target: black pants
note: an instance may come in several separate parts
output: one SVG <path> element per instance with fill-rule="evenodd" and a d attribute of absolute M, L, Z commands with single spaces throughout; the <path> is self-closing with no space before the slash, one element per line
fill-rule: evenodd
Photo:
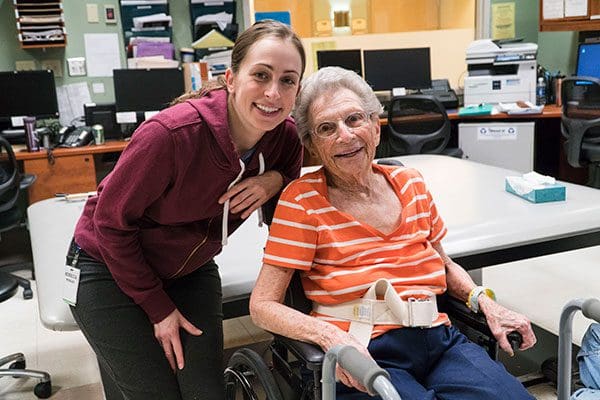
<path fill-rule="evenodd" d="M 76 321 L 96 354 L 102 371 L 113 381 L 104 384 L 118 387 L 125 399 L 138 400 L 158 399 L 162 400 L 223 399 L 223 368 L 222 295 L 220 278 L 217 265 L 212 260 L 194 272 L 171 282 L 165 289 L 183 316 L 204 332 L 199 337 L 180 330 L 185 360 L 184 370 L 172 371 L 161 347 L 154 336 L 154 328 L 144 311 L 120 290 L 105 264 L 99 262 L 83 254 L 78 258 L 81 275 L 76 306 L 71 308 Z"/>

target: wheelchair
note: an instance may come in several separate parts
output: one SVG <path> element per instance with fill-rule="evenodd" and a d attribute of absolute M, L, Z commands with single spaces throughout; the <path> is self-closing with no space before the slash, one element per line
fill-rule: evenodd
<path fill-rule="evenodd" d="M 321 378 L 323 361 L 325 354 L 320 347 L 274 334 L 274 339 L 268 350 L 271 360 L 270 365 L 256 352 L 248 348 L 243 348 L 236 351 L 230 359 L 224 373 L 227 400 L 309 400 L 307 399 L 320 400 L 322 396 Z M 446 294 L 438 297 L 438 307 L 441 312 L 446 312 L 455 326 L 473 342 L 483 347 L 492 359 L 497 359 L 498 345 L 482 315 L 472 313 L 464 303 Z M 300 274 L 295 272 L 286 293 L 285 304 L 308 314 L 311 309 L 311 303 L 304 295 L 300 280 Z M 519 347 L 522 341 L 521 334 L 512 331 L 507 337 L 513 348 Z"/>

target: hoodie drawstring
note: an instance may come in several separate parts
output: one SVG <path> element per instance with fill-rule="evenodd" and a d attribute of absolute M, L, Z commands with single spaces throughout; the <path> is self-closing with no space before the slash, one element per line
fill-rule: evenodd
<path fill-rule="evenodd" d="M 222 231 L 222 246 L 227 245 L 228 239 L 228 224 L 229 204 L 230 202 L 228 198 L 223 206 Z M 227 190 L 231 189 L 232 187 L 240 181 L 245 171 L 245 166 L 244 162 L 240 158 L 239 162 L 241 167 L 241 170 L 235 180 L 230 183 Z M 258 175 L 262 175 L 265 171 L 265 163 L 263 155 L 261 151 L 258 156 L 259 162 L 259 168 Z M 258 226 L 262 228 L 264 221 L 262 207 L 259 207 L 257 211 L 258 213 Z"/>
<path fill-rule="evenodd" d="M 258 175 L 260 175 L 264 174 L 265 170 L 265 163 L 264 158 L 262 152 L 260 152 L 258 156 L 259 158 L 259 170 Z M 261 227 L 263 226 L 264 220 L 262 207 L 263 206 L 259 207 L 257 211 L 258 213 L 258 226 Z"/>
<path fill-rule="evenodd" d="M 228 219 L 230 199 L 227 199 L 223 206 L 222 230 L 222 246 L 225 246 L 227 244 L 228 234 Z M 229 190 L 236 184 L 241 180 L 242 176 L 245 171 L 245 164 L 240 158 L 239 162 L 241 167 L 241 170 L 235 180 L 230 183 L 227 190 Z"/>

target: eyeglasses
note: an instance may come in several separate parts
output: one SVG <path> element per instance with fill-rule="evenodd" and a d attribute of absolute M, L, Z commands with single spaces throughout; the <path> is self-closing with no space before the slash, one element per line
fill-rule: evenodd
<path fill-rule="evenodd" d="M 338 133 L 339 125 L 338 121 L 342 120 L 347 130 L 353 133 L 357 130 L 366 126 L 371 122 L 371 120 L 368 114 L 364 112 L 353 112 L 344 118 L 333 121 L 327 121 L 319 123 L 313 130 L 315 135 L 322 138 L 328 138 L 333 137 Z"/>

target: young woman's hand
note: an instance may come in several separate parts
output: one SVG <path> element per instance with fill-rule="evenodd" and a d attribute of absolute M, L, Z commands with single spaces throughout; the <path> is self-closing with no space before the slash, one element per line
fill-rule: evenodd
<path fill-rule="evenodd" d="M 223 204 L 230 199 L 230 213 L 242 213 L 241 217 L 245 219 L 277 193 L 279 192 L 283 184 L 283 177 L 279 172 L 271 170 L 261 175 L 247 178 L 236 184 L 218 199 L 219 204 Z"/>
<path fill-rule="evenodd" d="M 183 329 L 192 335 L 198 336 L 202 334 L 202 331 L 189 322 L 176 308 L 174 311 L 161 321 L 154 324 L 154 333 L 156 338 L 162 347 L 166 357 L 173 371 L 177 370 L 176 367 L 180 370 L 184 368 L 184 359 L 179 330 Z"/>

